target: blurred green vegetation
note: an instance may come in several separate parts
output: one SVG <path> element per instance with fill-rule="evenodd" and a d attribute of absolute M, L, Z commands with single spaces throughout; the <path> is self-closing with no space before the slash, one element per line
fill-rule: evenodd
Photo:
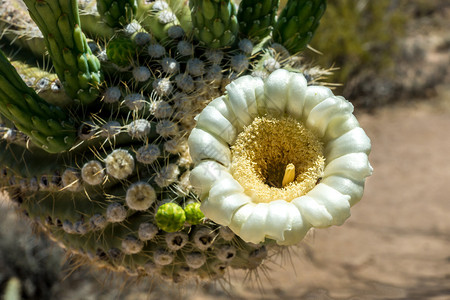
<path fill-rule="evenodd" d="M 319 55 L 311 51 L 305 51 L 305 55 L 322 67 L 329 67 L 333 66 L 339 68 L 327 81 L 335 83 L 345 83 L 351 78 L 366 70 L 385 76 L 391 75 L 392 68 L 395 61 L 395 56 L 399 49 L 399 39 L 404 36 L 408 15 L 406 8 L 407 1 L 379 0 L 375 1 L 365 0 L 339 0 L 335 1 L 328 1 L 327 9 L 315 34 L 310 46 L 324 54 Z"/>

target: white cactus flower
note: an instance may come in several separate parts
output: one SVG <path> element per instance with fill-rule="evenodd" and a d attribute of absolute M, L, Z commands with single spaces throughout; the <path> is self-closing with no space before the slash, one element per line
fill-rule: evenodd
<path fill-rule="evenodd" d="M 292 245 L 302 240 L 311 227 L 319 228 L 342 224 L 350 215 L 350 207 L 362 198 L 365 180 L 373 172 L 367 157 L 371 149 L 370 140 L 354 117 L 352 104 L 340 96 L 334 96 L 331 90 L 322 86 L 308 86 L 304 75 L 280 69 L 272 73 L 266 80 L 256 77 L 244 76 L 234 81 L 226 87 L 227 94 L 212 101 L 197 117 L 197 124 L 189 138 L 189 145 L 192 158 L 196 166 L 191 173 L 191 184 L 202 200 L 201 208 L 206 217 L 229 228 L 247 242 L 258 243 L 268 238 L 276 240 L 279 245 Z"/>

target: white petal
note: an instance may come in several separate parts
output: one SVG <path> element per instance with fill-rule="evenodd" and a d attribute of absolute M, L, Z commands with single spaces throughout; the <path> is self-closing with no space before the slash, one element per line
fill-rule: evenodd
<path fill-rule="evenodd" d="M 325 144 L 324 154 L 327 160 L 331 161 L 337 158 L 346 154 L 353 153 L 361 152 L 369 154 L 371 149 L 371 142 L 370 140 L 362 128 L 358 127 L 347 132 L 341 136 Z"/>
<path fill-rule="evenodd" d="M 372 168 L 369 163 L 367 154 L 363 153 L 351 153 L 342 156 L 331 161 L 326 164 L 324 171 L 324 178 L 333 175 L 341 175 L 342 177 L 346 177 L 356 181 L 360 181 L 372 174 Z"/>
<path fill-rule="evenodd" d="M 188 140 L 189 150 L 190 148 L 190 154 L 194 163 L 196 164 L 205 159 L 214 160 L 226 166 L 230 164 L 231 153 L 228 145 L 224 141 L 201 129 L 194 128 L 191 133 Z"/>
<path fill-rule="evenodd" d="M 226 95 L 227 96 L 222 96 L 215 99 L 208 104 L 208 106 L 211 106 L 217 109 L 228 121 L 234 125 L 235 125 L 234 122 L 236 122 L 236 117 L 233 112 L 229 106 L 228 100 L 228 96 Z"/>
<path fill-rule="evenodd" d="M 290 78 L 290 72 L 286 70 L 282 69 L 278 69 L 269 75 L 265 82 L 264 88 L 265 102 L 265 108 L 267 112 L 272 115 L 277 116 L 284 114 L 287 100 L 288 99 L 287 95 Z"/>
<path fill-rule="evenodd" d="M 341 194 L 333 188 L 323 183 L 319 183 L 318 185 L 314 187 L 311 191 L 307 193 L 307 196 L 314 198 L 318 203 L 324 206 L 333 218 L 331 225 L 339 225 L 343 224 L 346 219 L 350 216 L 350 206 L 349 202 L 350 196 Z"/>
<path fill-rule="evenodd" d="M 257 204 L 252 203 L 254 202 L 250 202 L 238 208 L 235 212 L 232 218 L 231 222 L 228 226 L 235 234 L 239 235 L 240 233 L 241 228 L 251 214 L 252 214 L 254 209 Z"/>
<path fill-rule="evenodd" d="M 313 226 L 318 228 L 331 226 L 332 224 L 333 218 L 327 210 L 324 205 L 319 204 L 315 199 L 307 195 L 306 195 L 293 199 L 291 202 L 293 204 L 297 207 L 301 214 L 303 218 Z"/>
<path fill-rule="evenodd" d="M 333 96 L 333 95 L 332 91 L 328 88 L 323 86 L 308 86 L 306 90 L 305 101 L 305 102 L 302 114 L 302 121 L 305 122 L 309 115 L 312 109 L 318 104 L 324 100 L 328 98 Z"/>
<path fill-rule="evenodd" d="M 237 193 L 243 193 L 244 189 L 234 178 L 230 177 L 223 177 L 216 181 L 211 187 L 209 194 L 209 198 L 212 202 L 216 197 L 222 197 Z"/>
<path fill-rule="evenodd" d="M 359 123 L 356 118 L 353 114 L 344 114 L 346 115 L 341 115 L 332 119 L 329 123 L 327 129 L 323 138 L 321 139 L 325 142 L 327 142 L 338 137 L 355 128 L 360 127 Z"/>
<path fill-rule="evenodd" d="M 311 111 L 306 121 L 306 126 L 315 133 L 317 137 L 322 138 L 325 133 L 328 126 L 332 119 L 337 117 L 340 115 L 351 114 L 353 111 L 353 105 L 346 100 L 338 97 L 333 96 L 326 99 L 315 106 Z"/>
<path fill-rule="evenodd" d="M 294 204 L 290 203 L 293 208 L 288 210 L 289 215 L 288 218 L 292 220 L 291 225 L 291 229 L 284 232 L 284 241 L 276 241 L 280 245 L 293 245 L 298 243 L 304 238 L 311 226 L 306 220 L 304 220 L 299 210 Z"/>
<path fill-rule="evenodd" d="M 287 96 L 288 100 L 286 106 L 286 110 L 289 115 L 296 119 L 300 120 L 302 116 L 305 100 L 306 94 L 307 82 L 305 78 L 302 74 L 298 73 L 293 73 L 291 75 L 287 89 Z"/>
<path fill-rule="evenodd" d="M 358 202 L 362 197 L 364 189 L 364 185 L 365 181 L 354 181 L 350 179 L 339 176 L 331 176 L 324 178 L 321 182 L 337 190 L 342 194 L 350 196 L 350 200 L 349 201 L 351 207 Z"/>
<path fill-rule="evenodd" d="M 214 161 L 210 160 L 206 160 L 201 162 L 190 172 L 190 176 L 189 180 L 198 196 L 199 195 L 201 199 L 205 197 L 209 193 L 210 189 L 214 182 L 222 178 L 231 178 L 232 176 L 229 172 L 227 168 L 220 164 Z"/>
<path fill-rule="evenodd" d="M 223 138 L 223 140 L 230 144 L 235 140 L 236 136 L 236 129 L 217 109 L 212 106 L 207 105 L 199 115 L 197 121 L 197 128 L 199 128 L 209 132 L 215 135 Z"/>
<path fill-rule="evenodd" d="M 264 241 L 268 224 L 266 224 L 266 220 L 268 215 L 269 209 L 269 205 L 266 203 L 257 203 L 254 207 L 252 212 L 243 224 L 240 230 L 239 236 L 245 241 L 255 243 L 259 243 Z"/>
<path fill-rule="evenodd" d="M 231 220 L 237 209 L 246 204 L 251 202 L 251 198 L 242 193 L 232 193 L 231 192 L 227 195 L 221 195 L 216 193 L 212 198 L 210 193 L 210 196 L 206 199 L 202 201 L 201 205 L 201 209 L 205 216 L 217 223 L 226 226 L 230 224 Z"/>
<path fill-rule="evenodd" d="M 284 232 L 292 229 L 292 223 L 295 221 L 292 219 L 293 215 L 289 213 L 292 209 L 298 211 L 296 207 L 292 204 L 283 200 L 277 200 L 269 203 L 269 212 L 266 221 L 265 228 L 265 232 L 266 236 L 274 239 L 278 241 L 284 241 L 285 239 Z"/>
<path fill-rule="evenodd" d="M 250 124 L 258 113 L 257 100 L 257 95 L 261 93 L 256 91 L 257 89 L 261 89 L 264 84 L 261 79 L 249 76 L 245 76 L 235 80 L 225 87 L 228 93 L 228 99 L 229 103 L 241 126 L 246 126 Z"/>

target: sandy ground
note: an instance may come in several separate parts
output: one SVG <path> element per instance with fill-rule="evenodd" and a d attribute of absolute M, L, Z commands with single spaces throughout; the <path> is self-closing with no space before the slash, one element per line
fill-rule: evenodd
<path fill-rule="evenodd" d="M 193 287 L 189 286 L 182 287 L 181 292 L 173 294 L 173 287 L 158 286 L 154 294 L 148 294 L 148 287 L 135 292 L 123 291 L 113 297 L 120 299 L 169 299 L 173 297 L 184 299 L 334 299 L 450 299 L 450 197 L 450 158 L 450 110 L 446 101 L 431 105 L 422 103 L 381 109 L 374 114 L 359 114 L 359 121 L 373 142 L 373 148 L 370 158 L 375 173 L 367 181 L 366 192 L 361 202 L 352 208 L 352 216 L 343 226 L 317 230 L 293 252 L 273 259 L 265 269 L 253 274 L 234 272 L 230 274 L 231 285 L 225 284 L 224 289 L 218 284 Z M 76 274 L 70 276 L 61 283 L 64 288 L 60 296 L 65 299 L 99 299 L 111 299 L 112 294 L 104 292 L 97 294 L 100 284 Z M 102 289 L 111 289 L 106 283 Z"/>

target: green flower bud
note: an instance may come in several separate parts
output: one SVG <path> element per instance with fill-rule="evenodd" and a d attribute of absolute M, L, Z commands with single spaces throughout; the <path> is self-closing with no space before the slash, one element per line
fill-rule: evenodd
<path fill-rule="evenodd" d="M 204 220 L 204 215 L 200 209 L 200 203 L 196 202 L 197 203 L 191 203 L 187 205 L 186 206 L 184 210 L 185 212 L 186 218 L 186 222 L 192 225 L 196 225 L 202 223 L 203 218 Z"/>
<path fill-rule="evenodd" d="M 125 66 L 130 64 L 135 53 L 135 45 L 131 40 L 122 38 L 118 38 L 110 41 L 107 46 L 106 51 L 107 56 L 110 61 L 120 66 Z"/>
<path fill-rule="evenodd" d="M 159 228 L 167 232 L 175 232 L 181 230 L 186 220 L 186 216 L 184 211 L 181 206 L 175 203 L 167 203 L 160 206 L 157 211 L 155 218 L 157 224 Z"/>

